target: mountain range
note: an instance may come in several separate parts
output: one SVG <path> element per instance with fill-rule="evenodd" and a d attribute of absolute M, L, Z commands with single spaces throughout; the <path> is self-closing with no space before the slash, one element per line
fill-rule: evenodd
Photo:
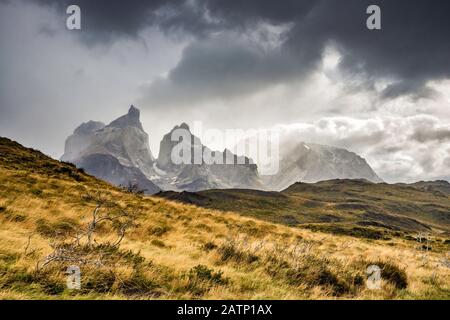
<path fill-rule="evenodd" d="M 107 125 L 101 122 L 91 121 L 82 124 L 74 130 L 73 134 L 66 139 L 65 151 L 60 160 L 72 163 L 93 175 L 116 185 L 136 185 L 148 194 L 153 194 L 163 191 L 198 191 L 212 189 L 248 189 L 280 191 L 297 182 L 314 182 L 333 179 L 363 179 L 377 183 L 382 181 L 364 159 L 355 153 L 340 148 L 298 141 L 282 144 L 280 148 L 280 163 L 278 172 L 274 175 L 262 176 L 253 160 L 243 155 L 237 155 L 226 149 L 222 151 L 213 151 L 203 144 L 199 138 L 192 134 L 188 125 L 184 123 L 175 127 L 163 137 L 160 143 L 160 150 L 157 159 L 153 156 L 149 146 L 149 138 L 140 121 L 140 111 L 132 105 L 127 113 Z M 171 155 L 183 146 L 185 150 L 191 150 L 192 155 L 198 150 L 211 155 L 227 164 L 207 163 L 202 158 L 200 162 L 176 163 L 172 161 Z M 191 135 L 191 140 L 180 139 L 173 142 L 173 131 L 183 129 Z M 225 159 L 235 159 L 231 165 Z"/>

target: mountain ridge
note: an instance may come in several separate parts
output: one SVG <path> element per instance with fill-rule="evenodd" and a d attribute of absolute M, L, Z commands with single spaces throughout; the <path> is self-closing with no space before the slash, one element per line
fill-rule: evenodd
<path fill-rule="evenodd" d="M 257 166 L 252 159 L 243 155 L 237 155 L 226 149 L 222 151 L 213 151 L 203 144 L 199 138 L 192 134 L 188 124 L 184 123 L 177 125 L 161 139 L 159 153 L 155 159 L 149 147 L 149 136 L 144 130 L 141 122 L 139 109 L 132 105 L 126 114 L 112 121 L 108 125 L 95 121 L 91 121 L 81 124 L 66 141 L 64 154 L 60 159 L 85 168 L 89 173 L 113 183 L 119 181 L 141 185 L 151 193 L 161 190 L 184 191 L 198 191 L 210 189 L 228 189 L 238 188 L 281 191 L 297 181 L 314 182 L 338 178 L 365 179 L 374 182 L 383 182 L 364 159 L 355 153 L 341 148 L 295 141 L 280 151 L 280 169 L 276 174 L 269 176 L 260 175 Z M 173 163 L 172 155 L 179 155 L 183 163 Z M 105 155 L 111 156 L 117 159 L 120 165 L 114 164 Z M 116 168 L 109 175 L 102 167 Z M 190 140 L 185 142 L 184 133 Z M 118 178 L 118 172 L 123 173 L 122 177 Z M 233 163 L 227 163 L 230 158 Z"/>

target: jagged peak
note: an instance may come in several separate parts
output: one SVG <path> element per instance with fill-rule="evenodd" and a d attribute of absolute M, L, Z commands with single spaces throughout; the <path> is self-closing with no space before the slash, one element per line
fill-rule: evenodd
<path fill-rule="evenodd" d="M 129 109 L 127 114 L 120 117 L 109 124 L 108 127 L 112 127 L 123 128 L 129 126 L 131 126 L 136 127 L 143 131 L 143 129 L 142 125 L 140 121 L 140 110 L 133 105 L 131 105 Z"/>
<path fill-rule="evenodd" d="M 184 122 L 179 126 L 179 127 L 183 129 L 190 130 L 190 129 L 189 125 Z"/>
<path fill-rule="evenodd" d="M 178 129 L 184 129 L 190 132 L 190 128 L 189 125 L 184 122 L 179 125 L 174 126 L 174 127 L 171 131 L 171 132 Z"/>
<path fill-rule="evenodd" d="M 190 133 L 191 133 L 189 125 L 183 122 L 179 125 L 175 125 L 164 137 L 163 140 L 166 139 L 168 139 L 175 130 L 182 129 L 186 130 Z"/>
<path fill-rule="evenodd" d="M 128 111 L 128 116 L 131 117 L 139 119 L 140 117 L 140 110 L 133 105 L 131 105 Z"/>

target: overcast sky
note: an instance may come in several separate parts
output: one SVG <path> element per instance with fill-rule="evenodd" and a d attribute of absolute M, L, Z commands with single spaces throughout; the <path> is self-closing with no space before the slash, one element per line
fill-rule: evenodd
<path fill-rule="evenodd" d="M 141 121 L 150 138 L 152 153 L 157 154 L 161 137 L 174 126 L 183 122 L 203 121 L 204 128 L 281 128 L 285 138 L 344 147 L 363 156 L 383 180 L 390 182 L 443 179 L 450 179 L 450 18 L 450 1 L 398 0 L 367 1 L 363 0 L 275 1 L 249 0 L 126 1 L 88 0 L 0 0 L 0 134 L 58 158 L 63 154 L 65 138 L 81 123 L 90 120 L 108 122 L 125 113 L 132 103 L 141 109 Z M 79 4 L 82 14 L 82 31 L 66 30 L 67 4 Z M 382 30 L 368 30 L 366 9 L 371 3 L 381 6 Z"/>

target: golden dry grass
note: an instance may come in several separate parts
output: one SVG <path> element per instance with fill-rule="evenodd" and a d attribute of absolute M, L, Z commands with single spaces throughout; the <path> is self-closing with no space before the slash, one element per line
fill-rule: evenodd
<path fill-rule="evenodd" d="M 79 172 L 81 179 L 73 179 L 62 174 L 45 174 L 30 166 L 24 165 L 19 169 L 0 164 L 0 299 L 450 299 L 450 269 L 442 262 L 450 257 L 445 254 L 448 247 L 426 252 L 419 250 L 416 242 L 398 238 L 387 240 L 373 240 L 335 235 L 262 221 L 235 213 L 218 211 L 169 201 L 154 197 L 144 197 L 128 193 Z M 98 191 L 124 209 L 137 207 L 142 214 L 137 221 L 137 226 L 128 232 L 118 252 L 113 252 L 115 263 L 97 268 L 90 265 L 81 265 L 83 291 L 73 291 L 65 288 L 65 263 L 54 263 L 36 275 L 36 263 L 52 252 L 51 243 L 63 240 L 47 235 L 39 225 L 54 227 L 72 225 L 75 229 L 87 224 L 96 204 L 82 199 L 86 193 Z M 381 290 L 370 290 L 365 286 L 367 264 L 380 261 L 391 264 L 407 275 L 407 288 L 395 287 L 395 282 L 383 278 Z M 104 226 L 96 236 L 99 242 L 112 240 L 115 236 L 109 226 Z M 55 161 L 57 166 L 66 166 Z M 194 268 L 201 265 L 207 268 Z"/>

